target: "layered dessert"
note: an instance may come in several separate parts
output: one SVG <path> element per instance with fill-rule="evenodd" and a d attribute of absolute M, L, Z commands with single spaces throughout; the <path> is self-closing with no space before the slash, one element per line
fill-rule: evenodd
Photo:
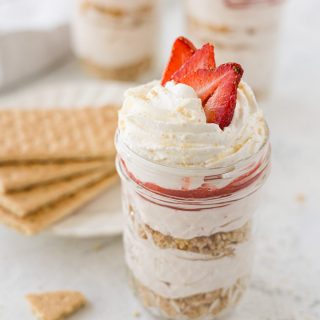
<path fill-rule="evenodd" d="M 118 153 L 117 168 L 122 181 L 123 207 L 125 218 L 124 240 L 126 260 L 132 284 L 143 305 L 154 314 L 167 319 L 213 319 L 231 310 L 240 300 L 247 286 L 252 266 L 254 247 L 253 227 L 255 210 L 259 201 L 259 190 L 268 175 L 270 152 L 267 126 L 250 87 L 242 81 L 243 69 L 237 62 L 216 65 L 213 45 L 207 44 L 198 49 L 186 38 L 180 37 L 174 42 L 170 58 L 161 81 L 155 81 L 130 89 L 126 92 L 123 106 L 119 113 L 118 132 L 116 136 L 116 145 Z"/>
<path fill-rule="evenodd" d="M 281 19 L 284 0 L 206 0 L 186 0 L 186 20 L 188 32 L 192 38 L 199 43 L 204 43 L 209 42 L 214 43 L 217 50 L 217 61 L 238 61 L 246 69 L 246 81 L 251 84 L 254 90 L 259 96 L 263 96 L 267 95 L 270 88 L 271 81 L 274 68 L 274 61 L 279 33 L 279 26 Z"/>
<path fill-rule="evenodd" d="M 80 59 L 83 65 L 87 71 L 101 77 L 119 80 L 133 80 L 151 67 L 154 54 L 154 35 L 156 28 L 157 4 L 157 0 L 76 0 L 72 26 L 73 32 L 73 45 L 76 56 Z"/>

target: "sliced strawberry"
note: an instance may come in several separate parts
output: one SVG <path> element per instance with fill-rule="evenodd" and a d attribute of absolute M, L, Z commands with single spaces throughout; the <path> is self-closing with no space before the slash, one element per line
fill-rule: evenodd
<path fill-rule="evenodd" d="M 192 73 L 188 74 L 178 82 L 191 86 L 196 92 L 198 96 L 202 101 L 208 124 L 209 123 L 217 123 L 222 129 L 230 124 L 232 119 L 236 102 L 237 92 L 237 88 L 243 74 L 243 69 L 239 64 L 233 63 L 227 63 L 220 66 L 213 70 L 211 69 L 200 69 Z"/>
<path fill-rule="evenodd" d="M 237 89 L 240 81 L 243 74 L 243 69 L 239 64 L 233 63 L 229 63 L 219 66 L 215 71 L 217 87 L 211 96 L 205 104 L 204 109 L 208 123 L 215 123 L 219 125 L 222 130 L 231 123 L 233 116 L 236 104 L 237 94 Z"/>
<path fill-rule="evenodd" d="M 194 72 L 199 69 L 214 69 L 215 67 L 215 62 L 214 49 L 213 45 L 209 44 L 205 44 L 201 49 L 196 50 L 196 52 L 181 66 L 179 70 L 178 70 L 173 74 L 172 79 L 176 81 L 177 82 L 179 82 L 187 75 Z"/>
<path fill-rule="evenodd" d="M 184 78 L 177 82 L 185 84 L 192 87 L 195 91 L 204 104 L 207 100 L 212 94 L 215 91 L 219 84 L 219 81 L 217 81 L 217 76 L 215 70 L 209 69 L 199 69 L 192 73 L 187 74 Z"/>
<path fill-rule="evenodd" d="M 165 86 L 166 82 L 171 80 L 172 76 L 186 61 L 189 58 L 193 55 L 196 50 L 195 46 L 187 39 L 183 37 L 178 37 L 175 41 L 172 48 L 171 55 L 169 61 L 162 78 L 161 84 Z"/>

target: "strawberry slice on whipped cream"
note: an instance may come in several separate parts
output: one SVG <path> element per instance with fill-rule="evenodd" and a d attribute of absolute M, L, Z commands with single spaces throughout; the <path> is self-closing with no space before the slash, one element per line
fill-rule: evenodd
<path fill-rule="evenodd" d="M 195 91 L 201 100 L 206 115 L 207 123 L 215 123 L 219 125 L 222 130 L 230 125 L 232 120 L 236 104 L 237 96 L 237 89 L 243 74 L 243 69 L 238 63 L 226 63 L 216 67 L 214 52 L 214 46 L 210 44 L 205 44 L 199 49 L 195 49 L 194 45 L 190 41 L 180 36 L 174 43 L 172 49 L 170 58 L 162 79 L 161 84 L 164 85 L 171 80 L 191 86 Z"/>

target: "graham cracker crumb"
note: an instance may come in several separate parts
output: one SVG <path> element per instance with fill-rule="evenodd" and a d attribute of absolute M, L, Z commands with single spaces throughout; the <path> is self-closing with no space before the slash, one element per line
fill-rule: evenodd
<path fill-rule="evenodd" d="M 237 229 L 227 232 L 222 232 L 216 233 L 210 236 L 202 236 L 187 240 L 172 237 L 168 235 L 164 235 L 158 231 L 154 230 L 149 225 L 138 225 L 138 235 L 143 239 L 151 238 L 158 247 L 165 249 L 175 249 L 197 253 L 211 255 L 218 259 L 227 256 L 234 256 L 234 246 L 245 241 L 249 240 L 251 233 L 251 223 L 249 222 Z"/>
<path fill-rule="evenodd" d="M 103 250 L 106 245 L 106 243 L 105 242 L 101 242 L 97 243 L 95 246 L 94 244 L 93 251 L 98 252 L 102 250 Z"/>
<path fill-rule="evenodd" d="M 239 278 L 230 288 L 222 288 L 209 292 L 197 294 L 183 298 L 172 299 L 163 297 L 157 294 L 139 282 L 136 278 L 131 275 L 133 286 L 138 296 L 146 308 L 150 308 L 151 312 L 154 308 L 158 309 L 163 317 L 173 319 L 197 319 L 206 317 L 219 315 L 223 312 L 226 311 L 234 306 L 238 303 L 246 289 L 248 279 L 247 277 Z"/>
<path fill-rule="evenodd" d="M 134 311 L 133 314 L 133 316 L 138 318 L 139 316 L 140 318 L 141 314 L 139 311 Z"/>
<path fill-rule="evenodd" d="M 300 193 L 296 194 L 295 198 L 296 202 L 302 204 L 306 202 L 306 197 L 304 193 Z"/>

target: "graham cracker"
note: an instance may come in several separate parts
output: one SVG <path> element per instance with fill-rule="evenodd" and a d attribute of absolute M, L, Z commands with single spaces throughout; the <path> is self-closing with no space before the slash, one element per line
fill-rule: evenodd
<path fill-rule="evenodd" d="M 107 169 L 114 166 L 114 161 L 103 161 L 99 160 L 97 161 L 67 162 L 55 163 L 29 164 L 23 163 L 4 165 L 0 165 L 0 193 L 5 193 L 27 189 L 35 186 L 54 182 L 61 179 L 70 178 L 82 174 L 91 172 L 98 169 Z"/>
<path fill-rule="evenodd" d="M 74 313 L 84 306 L 87 302 L 86 299 L 82 293 L 77 291 L 57 291 L 55 292 L 50 292 L 34 294 L 28 294 L 26 298 L 30 304 L 34 313 L 39 320 L 62 320 Z"/>
<path fill-rule="evenodd" d="M 31 214 L 45 206 L 47 206 L 56 201 L 71 194 L 75 193 L 80 189 L 87 185 L 91 185 L 99 180 L 107 174 L 114 172 L 114 168 L 110 168 L 109 170 L 97 170 L 93 172 L 70 179 L 61 180 L 51 184 L 40 185 L 38 187 L 23 191 L 7 194 L 0 194 L 0 206 L 14 214 L 22 217 Z"/>
<path fill-rule="evenodd" d="M 25 217 L 19 217 L 9 212 L 2 208 L 0 208 L 0 222 L 9 226 L 24 234 L 31 235 L 38 233 L 59 220 L 69 215 L 94 198 L 100 193 L 113 184 L 118 180 L 118 176 L 115 174 L 113 175 L 107 175 L 102 179 L 92 185 L 87 185 L 76 193 L 70 195 L 66 198 L 64 198 L 60 201 L 53 203 L 49 206 L 45 207 L 30 215 Z"/>
<path fill-rule="evenodd" d="M 99 108 L 65 109 L 38 109 L 34 110 L 28 109 L 23 110 L 19 109 L 5 110 L 0 110 L 0 162 L 35 161 L 49 161 L 71 159 L 69 160 L 100 159 L 105 158 L 112 159 L 115 155 L 115 150 L 113 139 L 117 124 L 117 108 L 113 107 L 101 107 Z"/>

